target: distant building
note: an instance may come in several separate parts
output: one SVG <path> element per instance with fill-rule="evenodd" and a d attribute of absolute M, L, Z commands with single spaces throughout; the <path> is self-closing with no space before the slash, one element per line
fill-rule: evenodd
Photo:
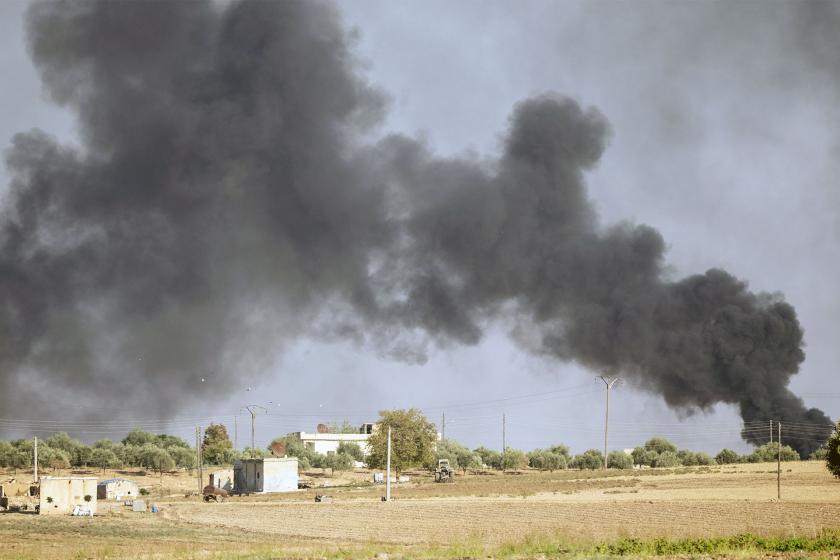
<path fill-rule="evenodd" d="M 57 477 L 47 476 L 40 478 L 39 514 L 70 514 L 77 506 L 95 515 L 97 506 L 97 477 Z"/>
<path fill-rule="evenodd" d="M 340 443 L 355 443 L 360 447 L 365 455 L 369 455 L 368 440 L 376 430 L 377 425 L 373 423 L 365 423 L 360 426 L 358 433 L 329 433 L 323 424 L 319 425 L 317 433 L 296 432 L 292 434 L 300 439 L 300 441 L 310 449 L 318 453 L 328 455 L 337 453 L 338 447 Z"/>
<path fill-rule="evenodd" d="M 233 491 L 237 494 L 264 493 L 293 491 L 298 489 L 298 459 L 293 457 L 287 458 L 272 457 L 272 458 L 246 459 L 234 462 L 234 478 Z"/>
<path fill-rule="evenodd" d="M 99 482 L 97 486 L 97 498 L 103 500 L 117 500 L 132 499 L 139 496 L 139 487 L 137 483 L 130 480 L 119 478 L 114 478 Z"/>

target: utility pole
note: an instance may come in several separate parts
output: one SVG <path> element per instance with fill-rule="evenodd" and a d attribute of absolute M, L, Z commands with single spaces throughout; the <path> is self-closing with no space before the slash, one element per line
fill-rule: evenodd
<path fill-rule="evenodd" d="M 202 428 L 200 425 L 198 433 L 199 437 L 198 446 L 198 462 L 199 484 L 200 488 L 203 489 L 203 445 Z"/>
<path fill-rule="evenodd" d="M 606 392 L 605 425 L 604 444 L 604 470 L 608 469 L 608 433 L 609 411 L 610 393 L 612 388 L 620 379 L 616 377 L 600 376 L 600 379 L 605 383 L 607 391 Z"/>
<path fill-rule="evenodd" d="M 238 415 L 234 415 L 234 450 L 238 452 L 238 430 L 237 419 Z"/>
<path fill-rule="evenodd" d="M 386 471 L 386 494 L 385 501 L 390 502 L 391 492 L 391 428 L 389 425 L 388 430 L 387 448 Z"/>
<path fill-rule="evenodd" d="M 34 454 L 33 458 L 34 480 L 37 484 L 38 480 L 38 439 L 36 435 L 34 438 L 34 445 L 33 450 Z"/>
<path fill-rule="evenodd" d="M 445 412 L 442 413 L 441 434 L 441 442 L 445 441 L 445 427 L 446 423 L 445 418 Z"/>
<path fill-rule="evenodd" d="M 780 420 L 778 423 L 778 435 L 777 439 L 778 447 L 777 470 L 777 499 L 780 500 L 781 498 L 781 486 L 780 484 L 781 476 L 781 422 Z"/>
<path fill-rule="evenodd" d="M 196 472 L 198 484 L 198 490 L 200 496 L 202 492 L 202 478 L 200 470 L 201 448 L 199 441 L 200 437 L 200 427 L 196 426 L 195 431 L 196 458 Z"/>
<path fill-rule="evenodd" d="M 250 413 L 251 417 L 251 457 L 254 458 L 255 448 L 255 417 L 260 409 L 263 413 L 267 413 L 267 409 L 259 405 L 252 405 L 254 404 L 243 407 L 241 410 L 246 410 Z"/>
<path fill-rule="evenodd" d="M 502 419 L 502 471 L 504 472 L 506 464 L 506 416 L 503 412 Z"/>

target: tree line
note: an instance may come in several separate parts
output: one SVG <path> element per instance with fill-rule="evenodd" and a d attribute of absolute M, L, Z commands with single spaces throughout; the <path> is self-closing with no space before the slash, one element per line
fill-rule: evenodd
<path fill-rule="evenodd" d="M 601 450 L 590 449 L 574 456 L 566 445 L 556 445 L 527 452 L 510 447 L 501 452 L 481 446 L 472 450 L 452 440 L 438 441 L 437 429 L 418 409 L 381 411 L 378 427 L 368 440 L 367 453 L 355 443 L 342 442 L 335 453 L 321 454 L 308 447 L 294 434 L 277 438 L 265 449 L 235 450 L 224 425 L 212 424 L 205 429 L 201 444 L 202 463 L 206 465 L 229 465 L 240 458 L 269 456 L 273 443 L 283 443 L 286 455 L 298 458 L 301 471 L 317 468 L 339 471 L 350 469 L 359 462 L 371 468 L 385 468 L 388 426 L 392 432 L 392 467 L 397 473 L 410 468 L 434 468 L 439 459 L 447 459 L 451 467 L 463 471 L 483 469 L 510 470 L 527 468 L 550 471 L 568 469 L 603 469 L 604 457 Z M 44 468 L 63 469 L 74 467 L 118 468 L 139 467 L 161 472 L 196 468 L 197 451 L 181 438 L 134 429 L 118 443 L 104 438 L 89 446 L 61 431 L 38 443 L 39 464 Z M 750 454 L 741 455 L 730 449 L 723 449 L 713 457 L 706 453 L 681 449 L 663 437 L 653 437 L 630 453 L 611 451 L 606 461 L 610 469 L 630 469 L 636 467 L 670 468 L 682 466 L 768 462 L 776 461 L 780 453 L 778 443 L 769 443 L 755 449 Z M 33 439 L 21 439 L 7 442 L 0 440 L 0 468 L 26 469 L 32 465 Z M 826 460 L 829 470 L 840 478 L 840 442 L 836 431 L 827 444 L 807 459 Z M 781 461 L 800 461 L 798 453 L 789 446 L 781 446 Z M 338 433 L 351 433 L 349 423 L 331 426 Z"/>

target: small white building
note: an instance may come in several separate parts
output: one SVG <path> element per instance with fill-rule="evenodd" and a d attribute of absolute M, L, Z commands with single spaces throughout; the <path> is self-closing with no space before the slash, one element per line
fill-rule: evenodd
<path fill-rule="evenodd" d="M 365 423 L 360 426 L 358 433 L 330 433 L 324 430 L 319 425 L 319 431 L 315 433 L 297 432 L 293 434 L 305 445 L 310 449 L 321 454 L 328 455 L 337 453 L 339 444 L 344 443 L 353 443 L 357 444 L 365 455 L 369 454 L 368 440 L 376 429 L 376 424 L 370 423 Z"/>
<path fill-rule="evenodd" d="M 97 486 L 97 498 L 104 500 L 118 500 L 133 499 L 139 496 L 139 487 L 137 483 L 130 480 L 119 478 L 114 478 L 99 482 Z"/>
<path fill-rule="evenodd" d="M 39 497 L 39 513 L 43 515 L 48 514 L 71 514 L 77 506 L 92 514 L 96 514 L 97 502 L 97 477 L 58 477 L 46 476 L 40 478 Z"/>
<path fill-rule="evenodd" d="M 298 489 L 298 458 L 290 457 L 281 458 L 274 457 L 272 458 L 248 459 L 237 461 L 234 465 L 234 482 L 233 491 L 237 494 L 264 493 L 293 491 Z"/>

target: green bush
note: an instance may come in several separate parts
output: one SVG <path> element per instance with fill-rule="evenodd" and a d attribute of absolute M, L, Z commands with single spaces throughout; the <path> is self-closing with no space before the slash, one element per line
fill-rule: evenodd
<path fill-rule="evenodd" d="M 711 456 L 703 452 L 693 452 L 689 450 L 681 450 L 676 453 L 680 461 L 683 466 L 711 465 L 714 462 Z"/>
<path fill-rule="evenodd" d="M 337 449 L 337 454 L 342 454 L 349 455 L 353 460 L 362 462 L 364 459 L 364 454 L 362 448 L 358 444 L 351 442 L 340 442 Z"/>
<path fill-rule="evenodd" d="M 632 452 L 632 457 L 635 465 L 651 467 L 659 454 L 653 450 L 649 450 L 644 447 L 636 447 Z"/>
<path fill-rule="evenodd" d="M 525 468 L 528 464 L 528 460 L 526 455 L 523 451 L 516 449 L 508 448 L 502 455 L 502 466 L 503 470 Z"/>
<path fill-rule="evenodd" d="M 108 468 L 115 468 L 120 466 L 121 462 L 113 451 L 109 449 L 99 448 L 95 448 L 92 452 L 90 463 L 93 466 L 101 468 L 103 471 Z"/>
<path fill-rule="evenodd" d="M 828 449 L 825 447 L 821 447 L 810 454 L 808 460 L 826 460 L 828 453 Z"/>
<path fill-rule="evenodd" d="M 602 451 L 595 449 L 589 449 L 582 454 L 576 455 L 573 459 L 570 465 L 572 468 L 596 470 L 604 467 L 604 457 Z"/>
<path fill-rule="evenodd" d="M 528 461 L 531 468 L 542 470 L 547 470 L 551 471 L 565 469 L 568 463 L 567 458 L 564 454 L 553 452 L 550 450 L 538 449 L 528 453 Z"/>
<path fill-rule="evenodd" d="M 490 468 L 501 469 L 501 453 L 494 450 L 489 449 L 482 446 L 474 450 L 474 453 L 480 457 L 483 465 L 485 465 Z"/>
<path fill-rule="evenodd" d="M 608 454 L 607 464 L 610 469 L 633 469 L 633 457 L 626 453 L 619 451 L 613 451 Z"/>
<path fill-rule="evenodd" d="M 665 451 L 657 456 L 652 466 L 659 468 L 671 468 L 682 465 L 676 452 L 672 451 Z"/>
<path fill-rule="evenodd" d="M 741 459 L 737 452 L 727 448 L 723 448 L 715 457 L 715 462 L 720 465 L 737 463 L 741 461 Z"/>
<path fill-rule="evenodd" d="M 655 437 L 650 439 L 645 443 L 644 448 L 647 450 L 656 452 L 658 455 L 666 452 L 677 452 L 677 447 L 668 440 L 662 437 Z"/>
<path fill-rule="evenodd" d="M 764 445 L 755 449 L 750 455 L 746 457 L 746 461 L 750 463 L 771 462 L 777 461 L 779 456 L 779 446 L 778 442 L 772 442 Z M 796 461 L 800 460 L 799 454 L 795 450 L 788 446 L 781 446 L 781 461 Z"/>

